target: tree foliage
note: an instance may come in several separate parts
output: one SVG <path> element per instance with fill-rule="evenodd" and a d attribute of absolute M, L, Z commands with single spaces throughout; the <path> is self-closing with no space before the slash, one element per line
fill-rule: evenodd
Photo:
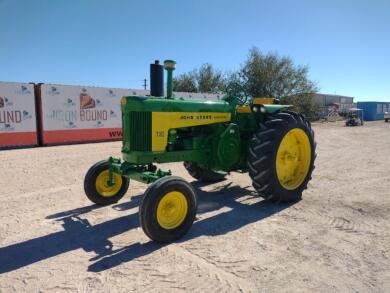
<path fill-rule="evenodd" d="M 179 92 L 198 92 L 197 85 L 196 75 L 195 71 L 191 71 L 193 72 L 184 73 L 178 76 L 173 78 L 173 90 Z"/>
<path fill-rule="evenodd" d="M 190 92 L 214 93 L 218 93 L 223 92 L 225 87 L 225 83 L 223 74 L 220 70 L 214 69 L 212 65 L 208 63 L 202 65 L 199 69 L 194 69 L 192 72 L 184 73 L 174 78 L 173 83 L 173 91 Z"/>
<path fill-rule="evenodd" d="M 250 50 L 247 58 L 237 71 L 224 74 L 208 63 L 204 64 L 198 69 L 180 75 L 174 79 L 174 91 L 217 93 L 224 93 L 230 96 L 243 97 L 247 96 L 254 97 L 269 97 L 279 99 L 284 104 L 290 104 L 294 105 L 295 110 L 304 114 L 308 117 L 313 118 L 319 107 L 315 103 L 313 97 L 318 90 L 317 85 L 308 78 L 308 66 L 295 65 L 291 58 L 287 57 L 281 57 L 275 53 L 265 54 L 255 47 Z"/>
<path fill-rule="evenodd" d="M 226 74 L 225 81 L 225 87 L 223 92 L 227 95 L 231 97 L 238 97 L 240 98 L 248 96 L 246 87 L 240 75 L 240 72 L 234 72 Z"/>
<path fill-rule="evenodd" d="M 308 66 L 303 66 L 295 65 L 290 57 L 281 57 L 274 53 L 264 54 L 257 48 L 252 48 L 246 60 L 237 73 L 229 77 L 226 81 L 226 93 L 239 96 L 243 93 L 253 97 L 269 97 L 278 99 L 284 104 L 290 104 L 294 105 L 296 111 L 300 112 L 309 117 L 313 117 L 318 107 L 313 100 L 313 96 L 318 90 L 316 84 L 311 81 L 308 77 Z"/>
<path fill-rule="evenodd" d="M 317 91 L 316 85 L 308 79 L 308 66 L 295 66 L 290 57 L 280 57 L 274 53 L 264 54 L 257 48 L 252 48 L 247 59 L 240 70 L 240 74 L 249 94 L 258 97 L 271 97 L 280 99 L 291 96 L 295 96 L 303 94 L 314 93 Z"/>
<path fill-rule="evenodd" d="M 214 69 L 212 65 L 208 63 L 206 63 L 201 66 L 197 73 L 198 90 L 199 92 L 208 93 L 218 93 L 223 91 L 225 87 L 224 78 L 223 74 L 220 70 Z"/>

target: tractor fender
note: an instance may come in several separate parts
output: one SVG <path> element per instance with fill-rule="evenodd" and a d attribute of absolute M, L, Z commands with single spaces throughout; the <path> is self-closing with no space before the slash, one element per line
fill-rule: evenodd
<path fill-rule="evenodd" d="M 266 113 L 271 114 L 279 112 L 283 110 L 291 109 L 289 108 L 293 107 L 293 105 L 289 105 L 271 104 L 265 104 L 260 106 L 266 110 L 265 114 Z"/>

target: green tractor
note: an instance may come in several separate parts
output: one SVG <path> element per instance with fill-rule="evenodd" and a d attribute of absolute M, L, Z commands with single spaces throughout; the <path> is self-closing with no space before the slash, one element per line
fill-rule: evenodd
<path fill-rule="evenodd" d="M 151 96 L 126 96 L 121 99 L 123 134 L 122 159 L 111 157 L 92 166 L 86 174 L 84 184 L 85 193 L 91 201 L 99 205 L 113 204 L 123 197 L 129 186 L 130 179 L 150 184 L 144 194 L 139 210 L 140 225 L 147 236 L 156 242 L 171 242 L 185 235 L 192 225 L 197 211 L 197 199 L 193 186 L 183 179 L 157 168 L 156 163 L 183 162 L 190 175 L 199 181 L 208 182 L 223 181 L 229 172 L 248 172 L 257 193 L 265 199 L 276 202 L 287 202 L 299 200 L 311 177 L 314 166 L 316 145 L 310 123 L 302 115 L 289 110 L 290 106 L 277 104 L 274 99 L 255 98 L 248 101 L 233 97 L 226 97 L 222 101 L 188 100 L 173 97 L 172 88 L 172 75 L 177 63 L 167 59 L 162 67 L 157 61 L 151 67 Z M 163 99 L 163 68 L 167 69 L 167 94 Z"/>

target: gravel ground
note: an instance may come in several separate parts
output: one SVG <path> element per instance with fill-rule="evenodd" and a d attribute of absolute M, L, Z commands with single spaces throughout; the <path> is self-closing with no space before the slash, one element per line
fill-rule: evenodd
<path fill-rule="evenodd" d="M 145 185 L 132 181 L 129 191 L 119 203 L 106 207 L 98 207 L 90 203 L 83 193 L 83 181 L 85 173 L 92 164 L 111 155 L 120 156 L 120 142 L 0 151 L 0 292 L 178 292 L 182 291 L 203 292 L 341 292 L 390 292 L 390 123 L 378 122 L 366 123 L 363 127 L 346 128 L 343 123 L 314 124 L 318 144 L 316 170 L 302 201 L 292 205 L 267 203 L 254 195 L 249 178 L 246 174 L 231 174 L 225 182 L 209 185 L 202 185 L 193 180 L 179 163 L 167 164 L 163 167 L 192 182 L 198 194 L 199 208 L 196 222 L 184 239 L 170 245 L 161 245 L 150 242 L 138 224 L 138 207 Z"/>

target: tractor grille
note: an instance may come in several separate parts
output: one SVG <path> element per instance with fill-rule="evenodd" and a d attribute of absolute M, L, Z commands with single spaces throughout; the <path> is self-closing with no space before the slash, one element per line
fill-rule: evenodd
<path fill-rule="evenodd" d="M 128 127 L 128 133 L 129 151 L 151 151 L 151 138 L 152 140 L 151 133 L 151 112 L 129 112 L 129 118 L 126 126 Z"/>

